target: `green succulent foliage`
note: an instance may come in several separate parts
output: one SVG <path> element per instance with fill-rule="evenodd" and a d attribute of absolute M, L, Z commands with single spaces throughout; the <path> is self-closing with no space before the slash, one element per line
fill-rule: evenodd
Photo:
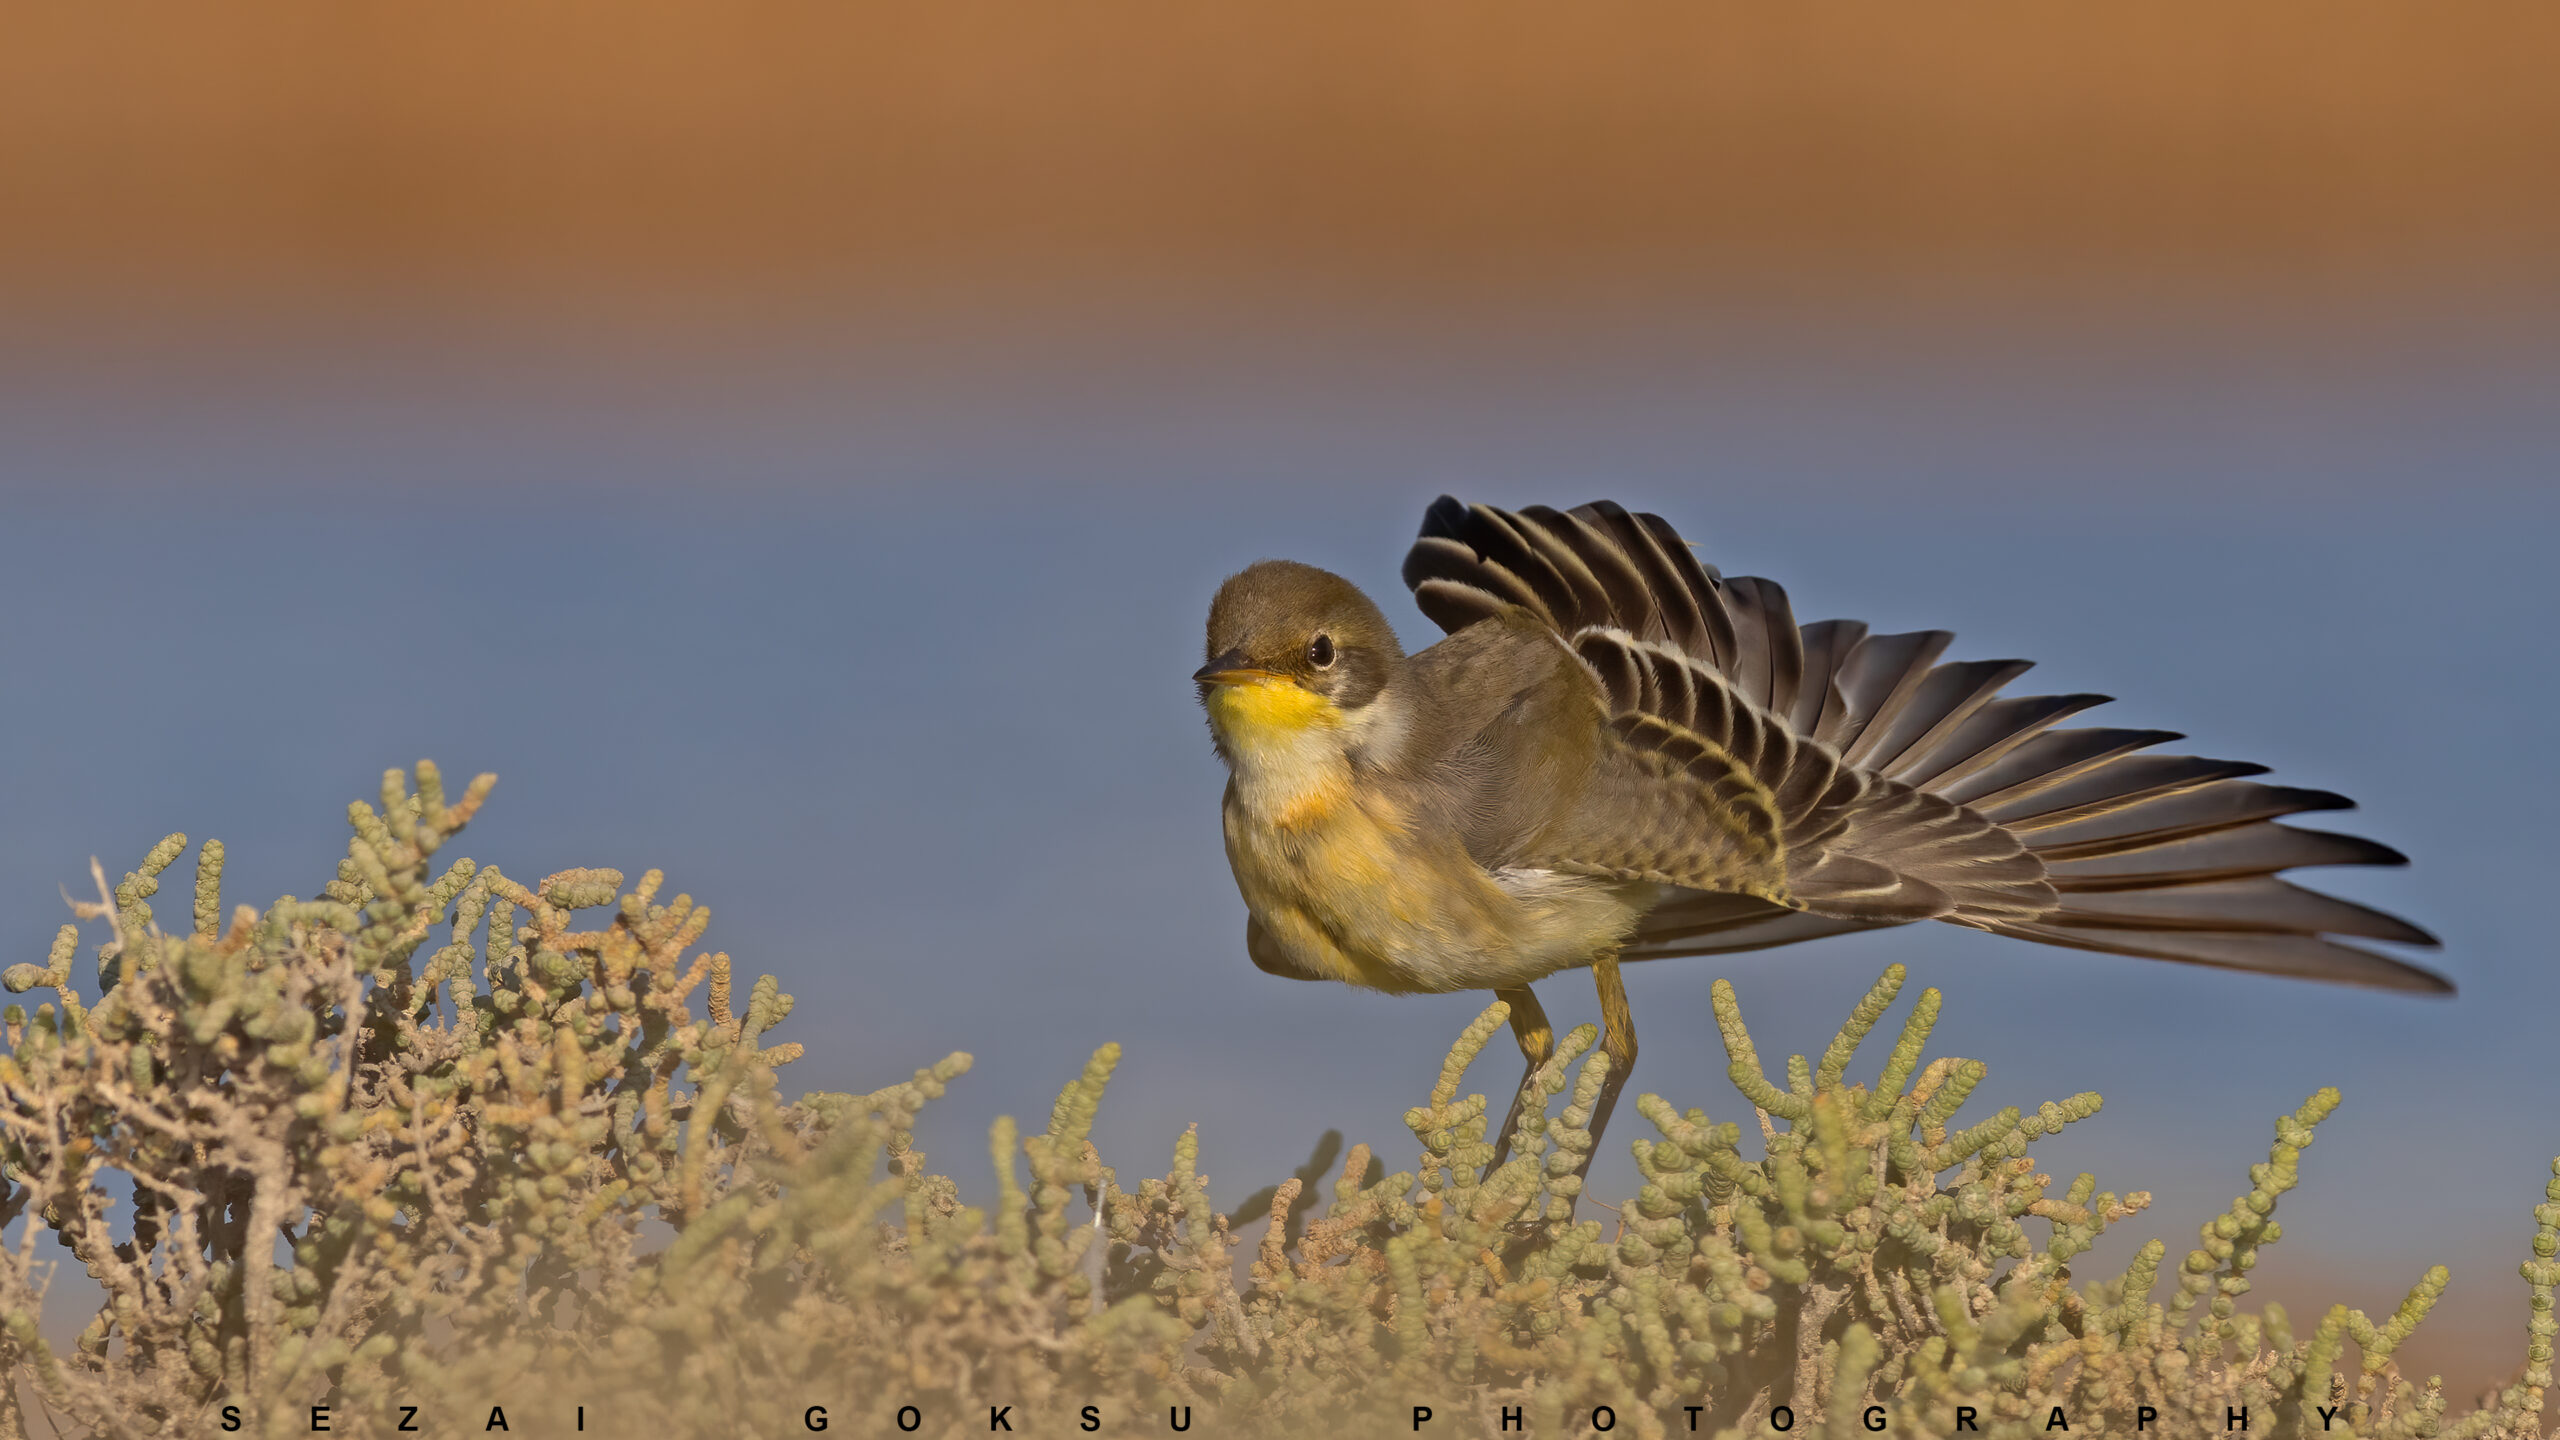
<path fill-rule="evenodd" d="M 2156 1241 L 2111 1280 L 2075 1277 L 2071 1263 L 2150 1198 L 2038 1174 L 2032 1146 L 2100 1108 L 2090 1094 L 1957 1124 L 1984 1067 L 1924 1052 L 1941 1000 L 1925 990 L 1871 1080 L 1851 1071 L 1905 983 L 1891 968 L 1822 1053 L 1767 1076 L 1729 987 L 1715 987 L 1715 1019 L 1750 1128 L 1642 1095 L 1641 1191 L 1607 1221 L 1576 1215 L 1606 1059 L 1583 1026 L 1532 1077 L 1507 1162 L 1489 1171 L 1488 1100 L 1460 1085 L 1508 1016 L 1498 1003 L 1465 1028 L 1410 1125 L 1421 1151 L 1404 1171 L 1331 1134 L 1298 1174 L 1221 1213 L 1187 1131 L 1166 1174 L 1125 1188 L 1090 1139 L 1119 1048 L 1100 1048 L 1030 1136 L 1008 1118 L 991 1131 L 992 1204 L 972 1207 L 914 1144 L 917 1113 L 970 1067 L 959 1053 L 874 1093 L 782 1095 L 776 1074 L 801 1048 L 764 1039 L 794 1008 L 769 975 L 736 994 L 727 955 L 696 951 L 710 912 L 648 875 L 569 869 L 531 886 L 441 852 L 481 807 L 492 776 L 451 798 L 428 763 L 349 810 L 353 838 L 320 898 L 222 912 L 220 844 L 199 848 L 189 927 L 164 931 L 149 904 L 187 843 L 173 834 L 78 915 L 101 923 L 94 1002 L 74 980 L 80 926 L 0 980 L 53 998 L 8 1009 L 1 1072 L 0 1433 L 207 1434 L 237 1405 L 250 1433 L 306 1435 L 321 1404 L 336 1435 L 395 1434 L 403 1404 L 474 1427 L 506 1405 L 519 1431 L 563 1432 L 570 1403 L 606 1434 L 806 1433 L 813 1405 L 851 1433 L 981 1434 L 998 1405 L 1021 1432 L 1074 1433 L 1088 1404 L 1119 1434 L 1191 1415 L 1202 1434 L 1409 1433 L 1413 1406 L 1432 1406 L 1437 1433 L 1494 1433 L 1509 1409 L 1537 1436 L 1588 1434 L 1601 1406 L 1631 1435 L 1766 1433 L 1776 1404 L 1806 1433 L 1859 1435 L 1866 1406 L 1888 1406 L 1894 1433 L 1944 1434 L 1967 1405 L 1984 1435 L 2043 1436 L 2055 1405 L 2081 1430 L 2128 1431 L 2140 1406 L 2164 1434 L 2222 1433 L 2226 1410 L 2246 1405 L 2282 1438 L 2319 1428 L 2305 1406 L 2332 1407 L 2331 1435 L 2539 1437 L 2560 1277 L 2560 1167 L 2535 1218 L 2526 1358 L 2514 1384 L 2456 1417 L 2438 1385 L 2404 1380 L 2392 1358 L 2447 1283 L 2437 1268 L 2382 1322 L 2339 1306 L 2301 1338 L 2279 1307 L 2238 1308 L 2333 1090 L 2283 1118 L 2246 1194 L 2204 1226 L 2165 1299 Z M 47 1231 L 99 1282 L 105 1301 L 65 1354 L 42 1338 Z M 1268 1219 L 1247 1263 L 1239 1231 Z"/>

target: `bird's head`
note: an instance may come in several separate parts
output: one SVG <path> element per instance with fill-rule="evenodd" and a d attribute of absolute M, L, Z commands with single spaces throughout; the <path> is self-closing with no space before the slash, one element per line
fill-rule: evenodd
<path fill-rule="evenodd" d="M 1405 667 L 1405 656 L 1379 608 L 1347 580 L 1321 569 L 1290 561 L 1258 562 L 1225 581 L 1212 604 L 1206 631 L 1206 663 L 1194 675 L 1221 755 L 1240 768 L 1273 751 L 1300 755 L 1315 746 L 1343 754 L 1391 743 L 1401 730 L 1401 709 L 1393 685 Z"/>

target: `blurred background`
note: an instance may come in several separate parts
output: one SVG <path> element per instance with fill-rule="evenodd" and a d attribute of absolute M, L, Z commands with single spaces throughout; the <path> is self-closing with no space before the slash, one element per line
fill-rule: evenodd
<path fill-rule="evenodd" d="M 710 940 L 800 995 L 801 1086 L 872 1089 L 958 1048 L 980 1063 L 929 1119 L 925 1145 L 976 1194 L 993 1116 L 1037 1117 L 1097 1043 L 1128 1046 L 1099 1137 L 1125 1181 L 1162 1167 L 1192 1121 L 1221 1204 L 1285 1175 L 1330 1127 L 1410 1164 L 1402 1123 L 1477 997 L 1389 998 L 1268 978 L 1248 965 L 1215 817 L 1220 780 L 1187 679 L 1216 581 L 1266 554 L 1324 563 L 1367 587 L 1424 644 L 1394 570 L 1431 496 L 1564 505 L 1604 495 L 1665 514 L 1724 570 L 1779 578 L 1803 614 L 1958 631 L 1953 657 L 2039 657 L 2024 687 L 2121 694 L 2099 723 L 2160 726 L 2366 803 L 2341 824 L 2409 851 L 2410 870 L 2310 877 L 2437 928 L 2462 996 L 2437 1004 L 2058 951 L 1937 927 L 1631 971 L 1645 1089 L 1743 1121 L 1707 1011 L 1710 980 L 1731 977 L 1767 1057 L 1817 1048 L 1885 963 L 1948 992 L 1940 1048 L 1990 1062 L 1975 1111 L 2099 1089 L 2107 1111 L 2046 1148 L 2049 1168 L 2159 1197 L 2079 1270 L 2109 1275 L 2150 1235 L 2182 1254 L 2313 1088 L 2344 1090 L 2256 1275 L 2306 1325 L 2333 1299 L 2383 1314 L 2436 1261 L 2455 1281 L 2407 1357 L 2467 1391 L 2520 1366 L 2530 1214 L 2560 1141 L 2560 981 L 2545 924 L 2560 797 L 2550 756 L 2560 358 L 2560 12 L 2524 3 L 1938 7 L 1300 3 L 1291 7 L 513 3 L 50 7 L 0 0 L 0 674 L 0 943 L 38 959 L 94 853 L 117 874 L 169 829 L 226 840 L 234 900 L 316 891 L 343 845 L 342 807 L 421 755 L 504 779 L 463 850 L 527 877 L 574 865 L 654 866 L 718 911 Z M 1542 986 L 1560 1021 L 1592 1018 L 1585 982 Z M 1598 1199 L 1631 1191 L 1623 1157 L 1594 1176 Z M 1515 1074 L 1499 1056 L 1469 1078 L 1498 1096 Z"/>

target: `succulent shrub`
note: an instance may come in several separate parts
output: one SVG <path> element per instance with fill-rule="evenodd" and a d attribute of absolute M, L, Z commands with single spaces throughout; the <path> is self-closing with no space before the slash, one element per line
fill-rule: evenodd
<path fill-rule="evenodd" d="M 2278 1306 L 2239 1306 L 2333 1090 L 2279 1120 L 2269 1157 L 2175 1267 L 2156 1241 L 2115 1277 L 2077 1276 L 2072 1262 L 2149 1198 L 2039 1173 L 2034 1143 L 2100 1109 L 2092 1094 L 1958 1123 L 1984 1067 L 1924 1053 L 1940 997 L 1922 993 L 1872 1079 L 1851 1070 L 1905 982 L 1889 969 L 1817 1060 L 1794 1055 L 1772 1081 L 1725 985 L 1714 1010 L 1745 1124 L 1641 1096 L 1640 1194 L 1605 1219 L 1579 1213 L 1590 1112 L 1608 1063 L 1583 1027 L 1533 1076 L 1508 1161 L 1492 1169 L 1485 1096 L 1459 1093 L 1465 1070 L 1507 1018 L 1497 1003 L 1461 1033 L 1427 1102 L 1406 1116 L 1421 1149 L 1409 1171 L 1331 1142 L 1297 1175 L 1222 1213 L 1186 1132 L 1166 1173 L 1126 1188 L 1089 1139 L 1119 1050 L 1100 1048 L 1031 1135 L 1000 1119 L 979 1206 L 914 1145 L 916 1114 L 970 1066 L 959 1053 L 871 1094 L 785 1094 L 777 1076 L 801 1047 L 766 1042 L 794 1007 L 769 975 L 739 990 L 727 955 L 698 949 L 710 912 L 649 874 L 567 869 L 531 885 L 444 853 L 490 793 L 487 775 L 453 798 L 427 762 L 350 809 L 349 851 L 319 895 L 224 913 L 218 841 L 196 851 L 191 924 L 162 926 L 150 902 L 187 847 L 173 834 L 76 917 L 103 926 L 84 975 L 79 924 L 4 983 L 51 998 L 8 1007 L 0 1080 L 0 1433 L 390 1435 L 409 1427 L 546 1434 L 1025 1433 L 1454 1434 L 1834 1434 L 2049 1434 L 2058 1408 L 2073 1429 L 2219 1435 L 2244 1406 L 2259 1433 L 2521 1438 L 2542 1435 L 2560 1270 L 2560 1177 L 2533 1216 L 2528 1347 L 2514 1382 L 2457 1415 L 2441 1386 L 2403 1378 L 2392 1357 L 2447 1282 L 2431 1270 L 2389 1318 L 2334 1307 L 2303 1335 Z M 104 1299 L 66 1353 L 44 1340 L 47 1234 L 96 1280 Z"/>

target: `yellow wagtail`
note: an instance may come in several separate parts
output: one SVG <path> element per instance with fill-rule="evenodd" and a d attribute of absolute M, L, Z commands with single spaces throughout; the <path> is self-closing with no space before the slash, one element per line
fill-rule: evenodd
<path fill-rule="evenodd" d="M 1930 918 L 2061 946 L 2407 991 L 2450 993 L 2434 972 L 2324 937 L 2342 934 L 2432 947 L 2435 938 L 2404 920 L 2277 879 L 2293 866 L 2406 863 L 2380 843 L 2275 822 L 2297 812 L 2347 808 L 2341 795 L 2251 782 L 2264 765 L 2146 752 L 2174 732 L 2052 726 L 2108 696 L 2000 696 L 2029 661 L 1936 662 L 1952 637 L 1941 631 L 1876 636 L 1853 620 L 1798 625 L 1778 584 L 1705 567 L 1664 520 L 1607 503 L 1509 512 L 1443 497 L 1431 506 L 1402 576 L 1447 639 L 1406 656 L 1377 606 L 1342 577 L 1292 561 L 1256 562 L 1222 584 L 1207 619 L 1207 663 L 1194 675 L 1229 782 L 1222 802 L 1226 850 L 1249 913 L 1246 952 L 1265 972 L 1408 993 L 1490 988 L 1501 1000 L 1532 1071 L 1552 1054 L 1553 1034 L 1530 983 L 1574 966 L 1595 972 L 1609 1066 L 1591 1130 L 1603 1130 L 1637 1052 L 1619 967 L 1623 961 L 1745 950 Z M 1506 1153 L 1519 1102 L 1495 1140 Z"/>

